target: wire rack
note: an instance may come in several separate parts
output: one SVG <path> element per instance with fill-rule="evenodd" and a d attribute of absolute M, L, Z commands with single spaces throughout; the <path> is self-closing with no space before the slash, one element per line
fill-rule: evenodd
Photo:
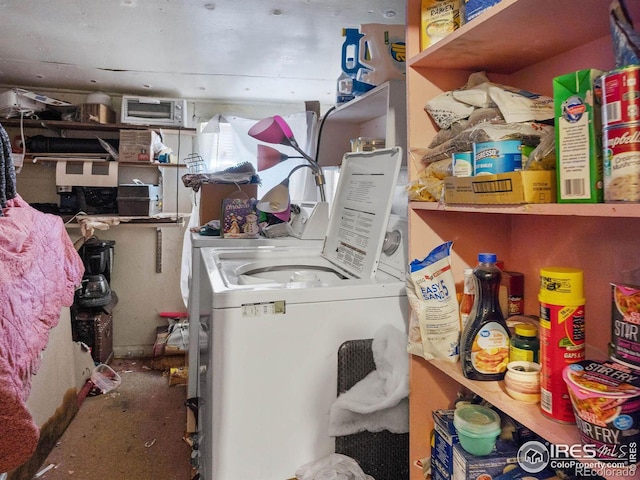
<path fill-rule="evenodd" d="M 198 154 L 190 154 L 185 158 L 184 162 L 188 169 L 189 173 L 195 174 L 198 173 L 202 173 L 205 171 L 205 167 L 203 158 Z"/>

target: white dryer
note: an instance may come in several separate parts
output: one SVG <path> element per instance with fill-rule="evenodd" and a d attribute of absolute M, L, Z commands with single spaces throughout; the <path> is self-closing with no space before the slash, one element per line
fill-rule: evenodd
<path fill-rule="evenodd" d="M 407 262 L 406 219 L 388 215 L 402 157 L 402 149 L 394 148 L 368 153 L 346 154 L 323 247 L 296 246 L 218 249 L 202 247 L 200 262 L 200 324 L 207 333 L 208 345 L 200 346 L 199 391 L 199 471 L 201 478 L 209 480 L 282 480 L 293 477 L 298 466 L 334 453 L 334 439 L 328 435 L 330 407 L 337 397 L 337 352 L 343 342 L 351 339 L 372 338 L 382 325 L 391 324 L 406 332 L 408 323 L 408 308 L 404 280 Z"/>

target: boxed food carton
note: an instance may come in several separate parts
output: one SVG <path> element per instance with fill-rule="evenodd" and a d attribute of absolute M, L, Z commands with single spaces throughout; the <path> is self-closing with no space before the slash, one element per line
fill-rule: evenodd
<path fill-rule="evenodd" d="M 547 170 L 528 170 L 489 175 L 484 175 L 469 177 L 445 177 L 444 182 L 444 196 L 446 204 L 515 204 L 538 203 L 555 203 L 556 196 L 555 172 Z"/>
<path fill-rule="evenodd" d="M 462 0 L 422 0 L 421 9 L 421 34 L 420 38 L 421 44 L 421 49 L 423 50 L 436 43 L 455 30 L 459 28 L 461 24 L 460 7 Z"/>
<path fill-rule="evenodd" d="M 463 8 L 464 14 L 464 24 L 472 20 L 482 13 L 487 9 L 495 5 L 501 1 L 499 0 L 464 0 L 464 4 Z"/>
<path fill-rule="evenodd" d="M 518 465 L 517 450 L 514 444 L 505 445 L 499 446 L 497 450 L 487 455 L 481 456 L 475 456 L 465 451 L 460 444 L 453 445 L 453 480 L 475 480 L 481 478 L 484 480 L 492 480 L 502 475 L 512 468 Z"/>
<path fill-rule="evenodd" d="M 450 480 L 453 473 L 453 446 L 459 442 L 457 433 L 453 423 L 454 415 L 454 410 L 450 409 L 446 410 L 437 410 L 433 412 L 434 428 L 434 434 L 431 452 L 431 464 L 432 480 Z"/>
<path fill-rule="evenodd" d="M 151 130 L 120 130 L 118 162 L 148 162 L 153 161 L 153 145 L 155 132 Z"/>
<path fill-rule="evenodd" d="M 553 81 L 554 114 L 555 121 L 558 203 L 602 203 L 604 198 L 602 140 L 602 123 L 601 119 L 599 78 L 604 72 L 594 69 L 586 69 L 555 77 Z"/>

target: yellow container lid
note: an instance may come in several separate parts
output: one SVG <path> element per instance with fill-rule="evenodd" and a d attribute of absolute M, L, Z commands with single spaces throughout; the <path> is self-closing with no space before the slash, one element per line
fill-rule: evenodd
<path fill-rule="evenodd" d="M 515 331 L 516 335 L 528 337 L 536 337 L 538 330 L 536 326 L 532 324 L 525 323 L 521 324 L 517 324 L 515 327 Z"/>
<path fill-rule="evenodd" d="M 566 267 L 545 267 L 540 269 L 540 290 L 538 298 L 540 302 L 558 305 L 581 305 L 585 303 L 584 295 L 583 270 Z"/>

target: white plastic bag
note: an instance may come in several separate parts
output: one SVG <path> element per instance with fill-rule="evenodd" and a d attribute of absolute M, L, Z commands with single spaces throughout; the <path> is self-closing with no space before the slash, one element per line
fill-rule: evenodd
<path fill-rule="evenodd" d="M 334 453 L 315 461 L 310 462 L 298 468 L 295 473 L 296 479 L 301 480 L 375 480 L 374 478 L 364 473 L 357 462 L 353 459 L 344 455 Z"/>

